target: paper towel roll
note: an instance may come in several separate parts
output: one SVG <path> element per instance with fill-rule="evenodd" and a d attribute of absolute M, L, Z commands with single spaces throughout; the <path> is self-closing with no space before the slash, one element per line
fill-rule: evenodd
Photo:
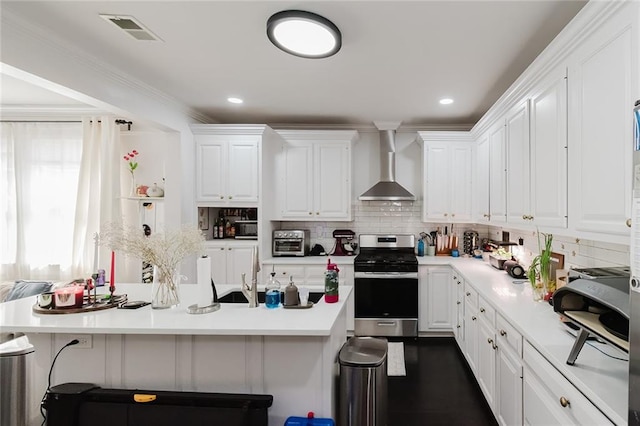
<path fill-rule="evenodd" d="M 197 274 L 198 296 L 198 304 L 205 306 L 211 303 L 213 296 L 211 284 L 212 275 L 211 272 L 211 258 L 204 256 L 197 259 Z"/>

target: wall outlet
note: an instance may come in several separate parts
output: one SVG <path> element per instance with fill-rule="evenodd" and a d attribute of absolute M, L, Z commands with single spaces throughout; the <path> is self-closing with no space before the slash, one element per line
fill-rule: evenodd
<path fill-rule="evenodd" d="M 75 348 L 82 349 L 91 349 L 92 347 L 92 335 L 88 334 L 85 334 L 81 335 L 76 335 L 72 338 L 78 339 L 79 343 L 75 345 Z"/>

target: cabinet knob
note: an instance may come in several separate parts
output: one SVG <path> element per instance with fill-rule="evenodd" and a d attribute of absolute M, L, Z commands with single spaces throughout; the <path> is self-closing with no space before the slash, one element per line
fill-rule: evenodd
<path fill-rule="evenodd" d="M 455 217 L 455 213 L 452 213 L 451 216 L 454 217 Z"/>
<path fill-rule="evenodd" d="M 482 308 L 481 306 L 480 311 L 482 313 L 486 312 L 485 311 L 485 308 Z"/>
<path fill-rule="evenodd" d="M 227 249 L 230 251 L 233 249 L 230 247 Z"/>
<path fill-rule="evenodd" d="M 500 330 L 500 335 L 502 336 L 506 336 L 507 332 L 504 330 Z"/>
<path fill-rule="evenodd" d="M 461 285 L 461 281 L 457 281 L 457 285 Z"/>
<path fill-rule="evenodd" d="M 525 220 L 527 219 L 527 216 L 526 215 L 522 215 L 522 219 Z"/>
<path fill-rule="evenodd" d="M 309 211 L 309 215 L 312 215 L 314 213 L 310 212 Z"/>
<path fill-rule="evenodd" d="M 453 280 L 457 280 L 457 276 L 453 276 Z"/>
<path fill-rule="evenodd" d="M 474 316 L 472 316 L 472 320 L 475 321 L 477 318 Z"/>
<path fill-rule="evenodd" d="M 447 217 L 448 215 L 448 213 L 444 213 L 444 217 Z"/>
<path fill-rule="evenodd" d="M 560 404 L 561 406 L 566 408 L 566 407 L 570 406 L 570 401 L 563 396 L 561 397 L 560 398 Z"/>
<path fill-rule="evenodd" d="M 461 327 L 458 323 L 457 328 L 461 328 Z"/>
<path fill-rule="evenodd" d="M 493 340 L 494 339 L 488 338 L 487 341 L 489 344 L 493 344 L 494 343 Z"/>
<path fill-rule="evenodd" d="M 627 227 L 631 227 L 632 222 L 631 219 L 632 218 L 628 218 L 626 221 L 626 225 Z"/>
<path fill-rule="evenodd" d="M 316 215 L 319 215 L 319 212 L 316 212 Z"/>
<path fill-rule="evenodd" d="M 467 292 L 466 295 L 469 296 L 472 294 L 469 292 Z"/>
<path fill-rule="evenodd" d="M 530 221 L 531 220 L 534 220 L 534 216 L 529 216 Z"/>
<path fill-rule="evenodd" d="M 462 303 L 459 301 L 457 301 L 456 304 L 459 305 Z"/>
<path fill-rule="evenodd" d="M 220 199 L 224 199 L 224 196 L 220 196 Z"/>
<path fill-rule="evenodd" d="M 221 247 L 220 250 L 224 250 L 224 247 Z"/>
<path fill-rule="evenodd" d="M 483 217 L 488 218 L 491 216 L 488 214 L 483 214 Z"/>
<path fill-rule="evenodd" d="M 498 346 L 496 344 L 492 343 L 492 348 L 493 350 L 497 350 Z"/>
<path fill-rule="evenodd" d="M 227 198 L 231 199 L 234 197 L 230 196 Z"/>

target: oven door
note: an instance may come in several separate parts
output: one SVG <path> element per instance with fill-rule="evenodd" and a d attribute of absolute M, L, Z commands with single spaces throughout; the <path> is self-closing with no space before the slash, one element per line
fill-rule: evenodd
<path fill-rule="evenodd" d="M 297 238 L 281 238 L 275 239 L 274 237 L 273 244 L 273 256 L 304 256 L 304 240 Z"/>
<path fill-rule="evenodd" d="M 354 283 L 355 325 L 354 334 L 358 336 L 417 336 L 418 330 L 418 273 L 390 273 L 356 272 Z"/>

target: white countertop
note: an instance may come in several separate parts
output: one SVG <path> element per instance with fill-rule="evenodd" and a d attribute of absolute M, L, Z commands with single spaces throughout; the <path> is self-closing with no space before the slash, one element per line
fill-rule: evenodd
<path fill-rule="evenodd" d="M 418 258 L 420 265 L 449 265 L 455 268 L 467 282 L 471 284 L 486 301 L 530 342 L 556 369 L 617 424 L 627 424 L 628 394 L 628 362 L 614 359 L 585 344 L 573 366 L 567 365 L 566 361 L 575 339 L 559 321 L 559 316 L 547 302 L 534 302 L 529 282 L 514 284 L 520 280 L 514 279 L 503 271 L 499 271 L 480 259 L 441 257 Z M 613 356 L 628 359 L 627 354 L 610 345 L 593 342 L 594 346 Z"/>
<path fill-rule="evenodd" d="M 31 311 L 36 300 L 36 296 L 26 298 L 0 304 L 0 332 L 13 332 L 119 334 L 192 335 L 267 335 L 290 336 L 329 336 L 340 313 L 345 307 L 345 302 L 351 295 L 352 286 L 340 286 L 340 301 L 331 304 L 325 303 L 323 298 L 310 309 L 267 309 L 263 304 L 256 308 L 249 308 L 247 303 L 224 303 L 220 310 L 205 314 L 190 314 L 186 312 L 187 307 L 197 301 L 197 288 L 195 284 L 181 284 L 181 303 L 177 308 L 158 310 L 152 309 L 150 305 L 134 310 L 112 308 L 94 312 L 71 314 L 36 314 Z M 119 284 L 116 289 L 116 294 L 128 294 L 128 301 L 139 300 L 150 300 L 151 286 L 147 284 Z M 217 285 L 218 296 L 222 296 L 234 290 L 239 290 L 239 286 Z M 311 291 L 323 291 L 323 289 L 308 286 Z M 100 288 L 99 292 L 106 293 L 107 288 Z"/>

